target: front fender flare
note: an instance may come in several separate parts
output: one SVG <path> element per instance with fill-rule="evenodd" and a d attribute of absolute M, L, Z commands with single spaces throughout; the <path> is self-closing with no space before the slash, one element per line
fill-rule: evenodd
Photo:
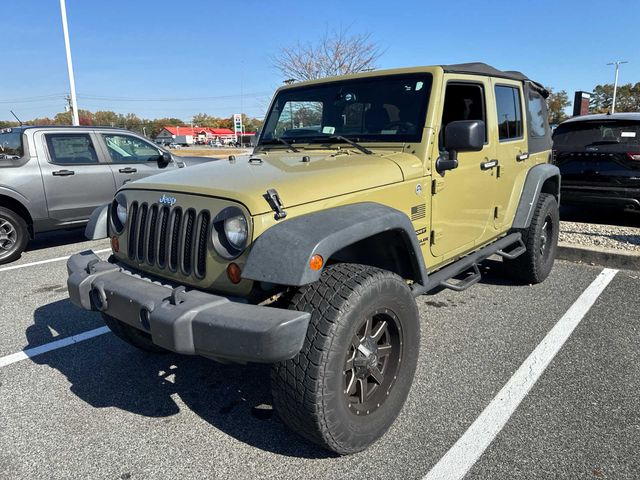
<path fill-rule="evenodd" d="M 342 206 L 304 215 L 283 221 L 265 231 L 254 242 L 243 270 L 243 278 L 283 285 L 298 286 L 312 283 L 319 280 L 321 272 L 312 270 L 309 266 L 309 261 L 312 256 L 318 254 L 327 260 L 340 249 L 377 234 L 389 231 L 400 232 L 409 252 L 416 281 L 422 284 L 426 281 L 427 275 L 422 254 L 414 228 L 408 216 L 400 211 L 374 202 L 364 202 Z"/>
<path fill-rule="evenodd" d="M 106 204 L 96 208 L 91 215 L 85 229 L 85 237 L 90 240 L 94 240 L 103 239 L 108 237 L 108 213 L 110 204 Z"/>

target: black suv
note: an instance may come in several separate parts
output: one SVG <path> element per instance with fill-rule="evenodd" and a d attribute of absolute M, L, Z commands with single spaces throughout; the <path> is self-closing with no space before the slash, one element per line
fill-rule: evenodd
<path fill-rule="evenodd" d="M 569 205 L 589 204 L 593 206 L 608 206 L 640 212 L 640 113 L 620 113 L 589 115 L 575 117 L 560 124 L 553 133 L 553 146 L 555 162 L 560 169 L 562 176 L 562 203 Z"/>

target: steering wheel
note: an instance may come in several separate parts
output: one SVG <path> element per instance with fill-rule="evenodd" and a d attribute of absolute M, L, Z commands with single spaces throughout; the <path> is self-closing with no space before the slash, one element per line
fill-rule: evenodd
<path fill-rule="evenodd" d="M 384 130 L 390 130 L 397 129 L 401 133 L 406 133 L 415 128 L 415 126 L 413 123 L 406 121 L 394 121 L 384 126 Z"/>

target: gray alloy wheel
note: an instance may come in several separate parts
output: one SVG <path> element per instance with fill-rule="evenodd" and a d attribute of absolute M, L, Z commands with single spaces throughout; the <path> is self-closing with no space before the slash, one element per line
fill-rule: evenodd
<path fill-rule="evenodd" d="M 15 260 L 20 257 L 25 248 L 28 241 L 28 230 L 26 222 L 21 217 L 11 210 L 0 206 L 0 264 L 8 263 Z"/>

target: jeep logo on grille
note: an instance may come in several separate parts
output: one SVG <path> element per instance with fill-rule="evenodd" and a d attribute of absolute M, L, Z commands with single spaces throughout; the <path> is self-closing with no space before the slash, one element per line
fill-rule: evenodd
<path fill-rule="evenodd" d="M 173 206 L 177 201 L 178 200 L 174 197 L 168 196 L 164 194 L 159 198 L 159 203 L 164 205 Z"/>

